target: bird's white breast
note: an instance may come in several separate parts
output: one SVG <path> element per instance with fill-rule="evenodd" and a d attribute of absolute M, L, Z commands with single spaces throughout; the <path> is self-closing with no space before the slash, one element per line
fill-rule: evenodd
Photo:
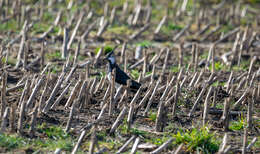
<path fill-rule="evenodd" d="M 108 80 L 111 82 L 112 80 L 111 72 L 110 71 L 107 75 Z"/>
<path fill-rule="evenodd" d="M 110 83 L 112 82 L 112 75 L 110 71 L 107 75 L 107 77 Z M 120 86 L 121 85 L 115 82 L 115 87 L 117 90 Z"/>

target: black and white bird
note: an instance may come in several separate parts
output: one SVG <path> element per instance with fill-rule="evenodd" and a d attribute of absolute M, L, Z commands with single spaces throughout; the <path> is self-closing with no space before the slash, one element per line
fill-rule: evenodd
<path fill-rule="evenodd" d="M 127 80 L 130 80 L 130 90 L 133 92 L 138 92 L 136 91 L 140 88 L 141 84 L 133 80 L 123 71 L 120 68 L 116 63 L 116 59 L 114 54 L 114 50 L 108 54 L 105 59 L 106 60 L 108 61 L 107 76 L 110 82 L 112 81 L 112 72 L 114 68 L 115 70 L 115 78 L 116 88 L 117 88 L 121 85 L 127 85 Z"/>

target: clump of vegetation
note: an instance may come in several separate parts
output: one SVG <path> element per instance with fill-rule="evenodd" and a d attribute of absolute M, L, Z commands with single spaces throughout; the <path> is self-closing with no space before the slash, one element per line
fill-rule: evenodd
<path fill-rule="evenodd" d="M 172 66 L 171 68 L 171 72 L 176 73 L 180 71 L 178 70 L 180 70 L 178 66 Z"/>
<path fill-rule="evenodd" d="M 222 88 L 225 84 L 225 82 L 223 82 L 217 81 L 213 83 L 212 86 L 215 87 L 222 86 Z"/>
<path fill-rule="evenodd" d="M 132 30 L 127 27 L 128 26 L 122 25 L 124 26 L 110 27 L 107 29 L 107 32 L 110 32 L 116 34 L 121 34 L 130 35 L 134 32 Z"/>
<path fill-rule="evenodd" d="M 104 47 L 104 53 L 106 54 L 113 51 L 113 47 L 108 45 Z"/>
<path fill-rule="evenodd" d="M 151 142 L 151 143 L 156 145 L 159 146 L 166 142 L 168 139 L 169 141 L 170 136 L 164 136 L 160 137 L 151 137 L 151 139 L 149 140 L 147 140 L 147 142 Z M 172 144 L 173 146 L 173 143 Z"/>
<path fill-rule="evenodd" d="M 61 59 L 61 52 L 57 50 L 57 51 L 50 53 L 49 53 L 45 55 L 47 59 L 53 60 L 54 59 Z"/>
<path fill-rule="evenodd" d="M 36 138 L 30 139 L 18 136 L 14 134 L 15 135 L 4 134 L 0 134 L 0 147 L 4 147 L 6 151 L 10 151 L 16 149 L 24 149 L 29 148 L 35 150 L 55 150 L 56 148 L 60 148 L 66 151 L 71 151 L 73 147 L 74 143 L 74 140 L 70 134 L 64 132 L 64 131 L 61 127 L 55 126 L 47 126 L 44 122 L 42 125 L 38 125 L 37 128 L 38 133 L 40 133 L 42 137 L 40 138 Z"/>
<path fill-rule="evenodd" d="M 247 125 L 245 117 L 242 115 L 241 115 L 240 119 L 237 121 L 232 121 L 229 127 L 230 130 L 237 131 L 242 130 L 244 127 L 245 126 Z"/>
<path fill-rule="evenodd" d="M 138 70 L 131 70 L 131 75 L 134 79 L 138 79 L 138 78 L 140 74 Z"/>
<path fill-rule="evenodd" d="M 223 112 L 226 87 L 232 70 L 233 78 L 230 87 L 233 91 L 233 95 L 228 96 L 231 107 L 249 88 L 248 97 L 251 98 L 259 83 L 257 76 L 260 65 L 257 55 L 259 48 L 257 41 L 259 23 L 256 14 L 259 14 L 258 4 L 260 0 L 223 1 L 219 0 L 197 1 L 193 0 L 183 1 L 157 1 L 153 0 L 135 1 L 127 0 L 91 1 L 61 0 L 57 1 L 37 0 L 25 0 L 20 3 L 0 2 L 1 17 L 0 34 L 0 78 L 1 96 L 3 100 L 0 104 L 3 114 L 0 120 L 6 127 L 0 134 L 0 153 L 27 151 L 38 153 L 50 153 L 58 148 L 67 153 L 72 152 L 73 147 L 81 135 L 81 128 L 88 123 L 94 126 L 98 146 L 92 143 L 93 134 L 88 129 L 76 153 L 90 152 L 90 145 L 94 146 L 94 153 L 102 149 L 106 149 L 105 153 L 114 153 L 121 148 L 128 138 L 134 136 L 139 138 L 139 144 L 148 143 L 154 147 L 149 150 L 153 150 L 171 139 L 172 142 L 167 145 L 162 153 L 175 150 L 178 144 L 183 144 L 180 153 L 216 153 L 222 140 L 214 136 L 223 136 L 223 132 L 212 133 L 208 127 L 190 129 L 191 123 L 197 125 L 201 124 L 201 118 L 203 103 L 207 100 L 210 108 L 214 97 L 214 108 Z M 146 51 L 147 61 L 147 68 L 144 79 L 140 81 L 143 88 L 140 92 L 131 117 L 131 126 L 126 120 L 130 111 L 128 107 L 125 113 L 124 121 L 120 122 L 113 134 L 109 133 L 112 124 L 119 118 L 122 107 L 129 104 L 136 94 L 132 89 L 125 95 L 126 86 L 120 91 L 113 88 L 106 75 L 107 71 L 105 56 L 113 51 L 115 45 L 122 46 L 123 42 L 127 43 L 124 55 L 120 55 L 120 49 L 115 50 L 117 56 L 125 56 L 127 68 L 138 63 L 140 58 L 138 54 Z M 229 131 L 237 131 L 230 138 L 227 146 L 236 145 L 227 152 L 234 153 L 242 148 L 235 143 L 241 143 L 241 132 L 247 125 L 246 115 L 240 117 L 232 116 L 229 122 Z M 260 108 L 254 103 L 252 116 L 248 120 L 252 119 L 253 128 L 248 135 L 249 141 L 254 137 L 260 127 L 260 121 L 254 117 L 259 114 Z M 126 71 L 130 78 L 136 80 L 142 75 L 143 62 L 135 68 Z M 168 120 L 163 119 L 157 119 L 157 113 L 164 114 L 164 110 L 159 110 L 158 99 L 165 95 L 163 102 L 168 111 L 166 115 Z M 212 85 L 217 97 L 211 93 L 209 99 L 206 98 L 210 88 L 207 83 L 214 67 L 217 72 Z M 68 29 L 69 50 L 66 58 L 62 57 L 62 48 L 65 43 L 64 27 Z M 215 44 L 215 62 L 207 66 L 203 66 L 208 58 L 212 44 Z M 219 116 L 209 108 L 208 123 L 215 123 Z M 246 112 L 247 104 L 241 102 L 237 107 L 238 112 Z M 64 123 L 71 124 L 73 133 L 66 133 L 63 129 Z M 13 106 L 15 100 L 22 102 L 28 102 L 25 108 Z M 260 146 L 260 141 L 256 142 L 247 152 L 252 152 Z M 55 88 L 47 87 L 43 84 L 47 80 L 54 83 Z M 165 88 L 174 75 L 173 85 L 165 92 Z M 133 140 L 124 152 L 129 153 L 135 141 Z M 59 101 L 59 103 L 47 110 L 46 102 L 52 104 Z M 9 129 L 24 132 L 24 135 L 18 135 Z M 40 104 L 28 105 L 30 101 L 40 101 Z M 33 137 L 29 135 L 30 125 L 35 127 L 32 131 Z M 136 107 L 145 96 L 144 105 Z M 142 153 L 148 150 L 139 148 L 136 153 Z M 160 79 L 159 87 L 155 91 L 155 83 Z M 229 52 L 235 49 L 240 55 L 235 55 Z M 221 122 L 213 128 L 225 127 Z M 39 125 L 38 120 L 51 122 Z M 178 46 L 183 45 L 180 58 Z M 170 50 L 167 61 L 165 59 L 167 54 L 165 48 Z M 34 115 L 37 106 L 41 114 Z M 79 106 L 80 110 L 73 110 L 73 105 Z M 116 61 L 120 68 L 126 65 Z M 181 86 L 178 94 L 176 88 L 179 83 Z M 112 100 L 113 95 L 118 92 L 118 97 Z M 66 72 L 62 73 L 64 66 L 68 66 Z M 94 58 L 100 53 L 99 62 Z M 147 76 L 153 72 L 153 80 Z M 52 123 L 55 119 L 61 124 Z M 191 60 L 196 57 L 196 64 Z M 117 84 L 121 79 L 118 75 Z M 238 66 L 238 56 L 241 60 Z M 147 101 L 153 101 L 148 106 Z M 164 65 L 167 69 L 162 72 Z M 157 58 L 156 63 L 151 60 Z M 62 76 L 66 81 L 60 80 Z M 41 57 L 43 51 L 45 57 Z M 74 67 L 74 61 L 78 67 Z M 255 97 L 257 103 L 259 97 Z M 181 67 L 178 62 L 182 61 Z M 251 64 L 250 74 L 248 73 Z"/>
<path fill-rule="evenodd" d="M 216 71 L 217 71 L 223 70 L 227 67 L 220 62 L 220 61 L 216 62 L 215 61 L 214 66 Z M 212 64 L 210 64 L 209 69 L 212 70 Z"/>
<path fill-rule="evenodd" d="M 157 117 L 157 113 L 155 112 L 150 112 L 149 114 L 149 118 L 148 116 L 149 120 L 150 120 L 154 122 L 155 122 Z"/>
<path fill-rule="evenodd" d="M 2 23 L 0 25 L 0 33 L 7 31 L 18 32 L 19 30 L 18 26 L 18 22 L 15 20 L 13 19 L 8 22 Z"/>
<path fill-rule="evenodd" d="M 54 126 L 50 126 L 48 127 L 46 123 L 44 123 L 42 124 L 37 127 L 39 132 L 45 135 L 50 138 L 55 139 L 65 139 L 69 137 L 69 134 L 64 132 L 64 130 L 60 127 Z"/>
<path fill-rule="evenodd" d="M 7 151 L 11 151 L 9 150 L 20 148 L 25 146 L 26 144 L 25 139 L 21 137 L 15 136 L 17 135 L 13 135 L 1 134 L 0 132 L 0 147 L 4 147 L 6 150 Z"/>
<path fill-rule="evenodd" d="M 244 71 L 248 70 L 250 65 L 250 61 L 248 60 L 242 60 L 239 66 L 237 65 L 234 66 L 233 65 L 232 70 L 237 71 Z"/>
<path fill-rule="evenodd" d="M 113 51 L 113 47 L 112 46 L 106 45 L 105 47 L 104 45 L 103 52 L 105 55 L 108 54 L 108 53 Z M 97 56 L 98 53 L 101 48 L 102 47 L 98 47 L 95 49 L 95 53 Z"/>
<path fill-rule="evenodd" d="M 152 42 L 146 40 L 138 43 L 136 44 L 139 46 L 144 47 L 148 48 L 146 47 L 151 47 L 152 46 Z"/>
<path fill-rule="evenodd" d="M 163 33 L 167 35 L 170 35 L 168 34 L 174 31 L 179 31 L 183 29 L 183 26 L 172 23 L 169 23 L 169 24 L 162 27 L 162 33 Z"/>
<path fill-rule="evenodd" d="M 231 24 L 225 24 L 227 25 L 223 25 L 223 27 L 219 30 L 222 32 L 226 33 L 234 28 Z"/>
<path fill-rule="evenodd" d="M 219 147 L 219 141 L 216 139 L 215 134 L 216 133 L 211 133 L 208 127 L 204 127 L 200 129 L 192 128 L 191 130 L 187 130 L 183 131 L 182 130 L 177 132 L 177 134 L 173 135 L 176 139 L 175 143 L 178 144 L 184 143 L 186 145 L 187 149 L 187 151 L 193 152 L 196 151 L 200 151 L 204 153 L 214 153 L 218 151 Z"/>

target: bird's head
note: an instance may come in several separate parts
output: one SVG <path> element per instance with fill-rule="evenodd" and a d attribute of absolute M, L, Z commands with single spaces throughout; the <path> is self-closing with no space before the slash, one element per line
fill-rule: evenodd
<path fill-rule="evenodd" d="M 114 51 L 113 51 L 109 53 L 108 54 L 105 58 L 105 60 L 109 62 L 109 63 L 113 65 L 117 62 L 116 61 L 114 54 Z"/>
<path fill-rule="evenodd" d="M 106 55 L 105 60 L 109 62 L 110 65 L 115 65 L 116 63 L 116 59 L 114 53 L 114 52 L 117 47 L 117 45 L 114 49 L 113 47 L 113 50 L 107 54 L 107 57 Z"/>

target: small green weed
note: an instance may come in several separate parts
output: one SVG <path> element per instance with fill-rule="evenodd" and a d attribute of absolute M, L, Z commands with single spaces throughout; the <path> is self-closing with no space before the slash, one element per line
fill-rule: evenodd
<path fill-rule="evenodd" d="M 256 121 L 254 122 L 256 127 L 258 127 L 260 130 L 260 119 L 256 119 L 258 120 L 254 120 Z"/>
<path fill-rule="evenodd" d="M 71 151 L 73 147 L 74 142 L 72 137 L 67 133 L 65 133 L 61 127 L 53 126 L 47 126 L 44 122 L 42 125 L 38 125 L 37 128 L 38 133 L 42 134 L 43 138 L 39 138 L 29 139 L 18 136 L 14 134 L 15 135 L 0 134 L 0 148 L 4 148 L 7 151 L 11 151 L 15 149 L 25 148 L 29 148 L 35 150 L 55 150 L 56 148 L 60 148 L 66 151 Z"/>
<path fill-rule="evenodd" d="M 37 23 L 33 25 L 32 30 L 33 34 L 32 32 L 33 35 L 39 33 L 43 33 L 48 30 L 48 28 L 51 26 L 49 24 L 43 23 Z"/>
<path fill-rule="evenodd" d="M 255 148 L 259 148 L 260 146 L 260 137 L 258 137 L 256 142 L 254 146 Z"/>
<path fill-rule="evenodd" d="M 142 135 L 143 136 L 148 134 L 148 132 L 141 130 L 137 129 L 139 128 L 133 128 L 135 127 L 128 129 L 127 122 L 127 121 L 125 118 L 123 122 L 120 126 L 119 129 L 123 135 L 124 133 L 125 135 L 131 133 L 129 134 Z"/>
<path fill-rule="evenodd" d="M 171 22 L 168 26 L 169 29 L 174 30 L 182 30 L 183 28 L 184 27 L 180 25 L 176 25 L 172 23 Z"/>
<path fill-rule="evenodd" d="M 214 153 L 218 151 L 219 145 L 219 141 L 217 141 L 215 137 L 215 133 L 211 133 L 207 127 L 204 127 L 200 129 L 193 128 L 192 130 L 180 131 L 178 131 L 177 134 L 173 135 L 176 139 L 176 144 L 179 144 L 184 143 L 187 147 L 187 151 L 193 152 L 198 150 L 203 152 L 204 153 Z"/>
<path fill-rule="evenodd" d="M 135 80 L 138 79 L 138 78 L 140 74 L 138 70 L 131 70 L 131 75 Z"/>
<path fill-rule="evenodd" d="M 12 57 L 8 57 L 7 64 L 14 66 L 15 66 L 16 62 L 16 59 Z M 5 63 L 6 62 L 6 58 L 4 57 L 1 59 L 2 63 Z"/>
<path fill-rule="evenodd" d="M 98 131 L 96 135 L 97 137 L 98 143 L 101 145 L 105 146 L 110 149 L 112 149 L 116 146 L 122 145 L 119 143 L 119 141 L 113 139 L 112 137 L 108 136 L 106 132 L 104 131 L 99 131 L 99 133 Z M 87 148 L 90 146 L 85 147 Z"/>
<path fill-rule="evenodd" d="M 166 25 L 162 27 L 162 30 L 161 28 L 162 33 L 166 34 L 164 35 L 169 35 L 170 33 L 171 32 L 177 30 L 179 31 L 180 30 L 184 27 L 183 26 L 174 24 L 175 23 L 169 23 L 166 27 Z"/>
<path fill-rule="evenodd" d="M 59 51 L 54 51 L 56 52 L 49 53 L 45 55 L 47 59 L 53 60 L 54 59 L 61 59 L 61 52 Z"/>
<path fill-rule="evenodd" d="M 152 46 L 152 42 L 146 40 L 138 43 L 137 44 L 138 46 L 147 47 L 151 47 Z"/>
<path fill-rule="evenodd" d="M 143 136 L 148 134 L 148 132 L 141 130 L 140 130 L 136 128 L 130 128 L 130 133 L 133 134 L 137 135 L 138 137 L 139 135 Z"/>
<path fill-rule="evenodd" d="M 108 4 L 112 7 L 117 6 L 122 6 L 124 4 L 125 0 L 113 0 L 115 1 L 111 1 L 111 3 Z"/>
<path fill-rule="evenodd" d="M 151 143 L 159 146 L 166 142 L 168 140 L 169 140 L 170 137 L 164 136 L 160 137 L 150 138 L 152 139 L 147 142 L 151 142 Z"/>
<path fill-rule="evenodd" d="M 61 66 L 53 65 L 55 66 L 51 67 L 51 73 L 54 73 L 55 74 L 62 71 L 62 67 Z"/>
<path fill-rule="evenodd" d="M 48 138 L 55 139 L 65 139 L 69 137 L 69 134 L 65 133 L 61 127 L 53 126 L 46 127 L 48 126 L 44 123 L 41 125 L 40 125 L 37 127 L 39 132 L 45 134 Z"/>
<path fill-rule="evenodd" d="M 200 55 L 200 58 L 203 59 L 207 59 L 208 58 L 208 54 L 209 52 L 207 50 L 206 52 L 202 52 L 204 53 Z"/>
<path fill-rule="evenodd" d="M 178 66 L 172 66 L 171 68 L 171 72 L 176 73 L 180 71 L 178 70 L 180 70 Z"/>
<path fill-rule="evenodd" d="M 27 144 L 24 138 L 16 136 L 17 135 L 12 135 L 0 134 L 0 147 L 4 147 L 7 151 L 9 151 L 13 149 L 19 148 L 27 145 Z"/>
<path fill-rule="evenodd" d="M 149 112 L 148 118 L 150 118 L 148 119 L 154 122 L 156 121 L 157 113 L 155 112 Z"/>
<path fill-rule="evenodd" d="M 260 0 L 248 0 L 246 1 L 252 4 L 255 4 L 260 3 Z"/>
<path fill-rule="evenodd" d="M 7 21 L 9 22 L 1 23 L 0 26 L 0 32 L 10 31 L 17 32 L 18 32 L 20 28 L 18 28 L 18 24 L 16 20 L 12 19 L 12 20 Z"/>
<path fill-rule="evenodd" d="M 216 108 L 219 109 L 223 109 L 224 107 L 224 105 L 220 103 L 218 103 L 217 105 L 216 103 Z"/>
<path fill-rule="evenodd" d="M 215 62 L 214 67 L 215 65 L 215 70 L 218 71 L 226 69 L 225 65 L 224 65 L 219 61 L 217 62 Z M 210 64 L 209 69 L 212 70 L 212 64 Z"/>
<path fill-rule="evenodd" d="M 217 71 L 225 69 L 224 68 L 224 64 L 223 66 L 221 62 L 215 62 L 214 67 L 215 65 L 215 68 Z"/>
<path fill-rule="evenodd" d="M 105 54 L 106 54 L 110 52 L 112 52 L 114 47 L 108 45 L 104 47 L 104 50 Z"/>
<path fill-rule="evenodd" d="M 54 21 L 55 17 L 51 12 L 46 11 L 45 13 L 44 11 L 43 17 L 44 18 L 42 18 L 44 22 L 52 23 Z"/>
<path fill-rule="evenodd" d="M 226 24 L 228 25 L 223 25 L 223 27 L 219 30 L 222 32 L 226 33 L 233 29 L 234 27 L 230 24 Z"/>
<path fill-rule="evenodd" d="M 146 75 L 148 75 L 152 74 L 152 71 L 148 71 L 150 72 L 146 72 Z"/>
<path fill-rule="evenodd" d="M 248 70 L 250 65 L 250 61 L 248 60 L 246 61 L 241 61 L 240 66 L 236 65 L 232 67 L 232 70 L 237 71 L 247 71 Z"/>
<path fill-rule="evenodd" d="M 105 55 L 112 51 L 113 51 L 113 49 L 114 47 L 108 45 L 103 48 L 103 52 Z M 100 47 L 97 47 L 95 50 L 95 54 L 97 55 L 100 49 Z"/>
<path fill-rule="evenodd" d="M 215 87 L 222 86 L 222 88 L 225 84 L 225 82 L 223 82 L 217 81 L 213 83 L 212 86 Z"/>
<path fill-rule="evenodd" d="M 4 57 L 2 58 L 1 59 L 0 65 L 1 63 L 5 63 L 6 62 L 6 58 Z"/>
<path fill-rule="evenodd" d="M 246 123 L 246 117 L 245 119 L 244 115 L 241 115 L 239 120 L 237 121 L 230 122 L 232 123 L 230 124 L 229 129 L 230 129 L 234 131 L 242 130 L 244 127 L 244 126 L 248 125 Z"/>
<path fill-rule="evenodd" d="M 44 123 L 42 124 L 37 126 L 38 132 L 42 134 L 47 137 L 45 140 L 39 139 L 34 140 L 33 142 L 34 146 L 35 146 L 41 149 L 51 149 L 53 150 L 57 148 L 60 148 L 67 151 L 71 151 L 73 147 L 73 138 L 60 127 L 54 126 L 48 126 Z"/>
<path fill-rule="evenodd" d="M 110 27 L 107 29 L 107 33 L 108 32 L 116 34 L 121 34 L 130 35 L 134 32 L 126 26 L 124 25 L 120 26 Z"/>

